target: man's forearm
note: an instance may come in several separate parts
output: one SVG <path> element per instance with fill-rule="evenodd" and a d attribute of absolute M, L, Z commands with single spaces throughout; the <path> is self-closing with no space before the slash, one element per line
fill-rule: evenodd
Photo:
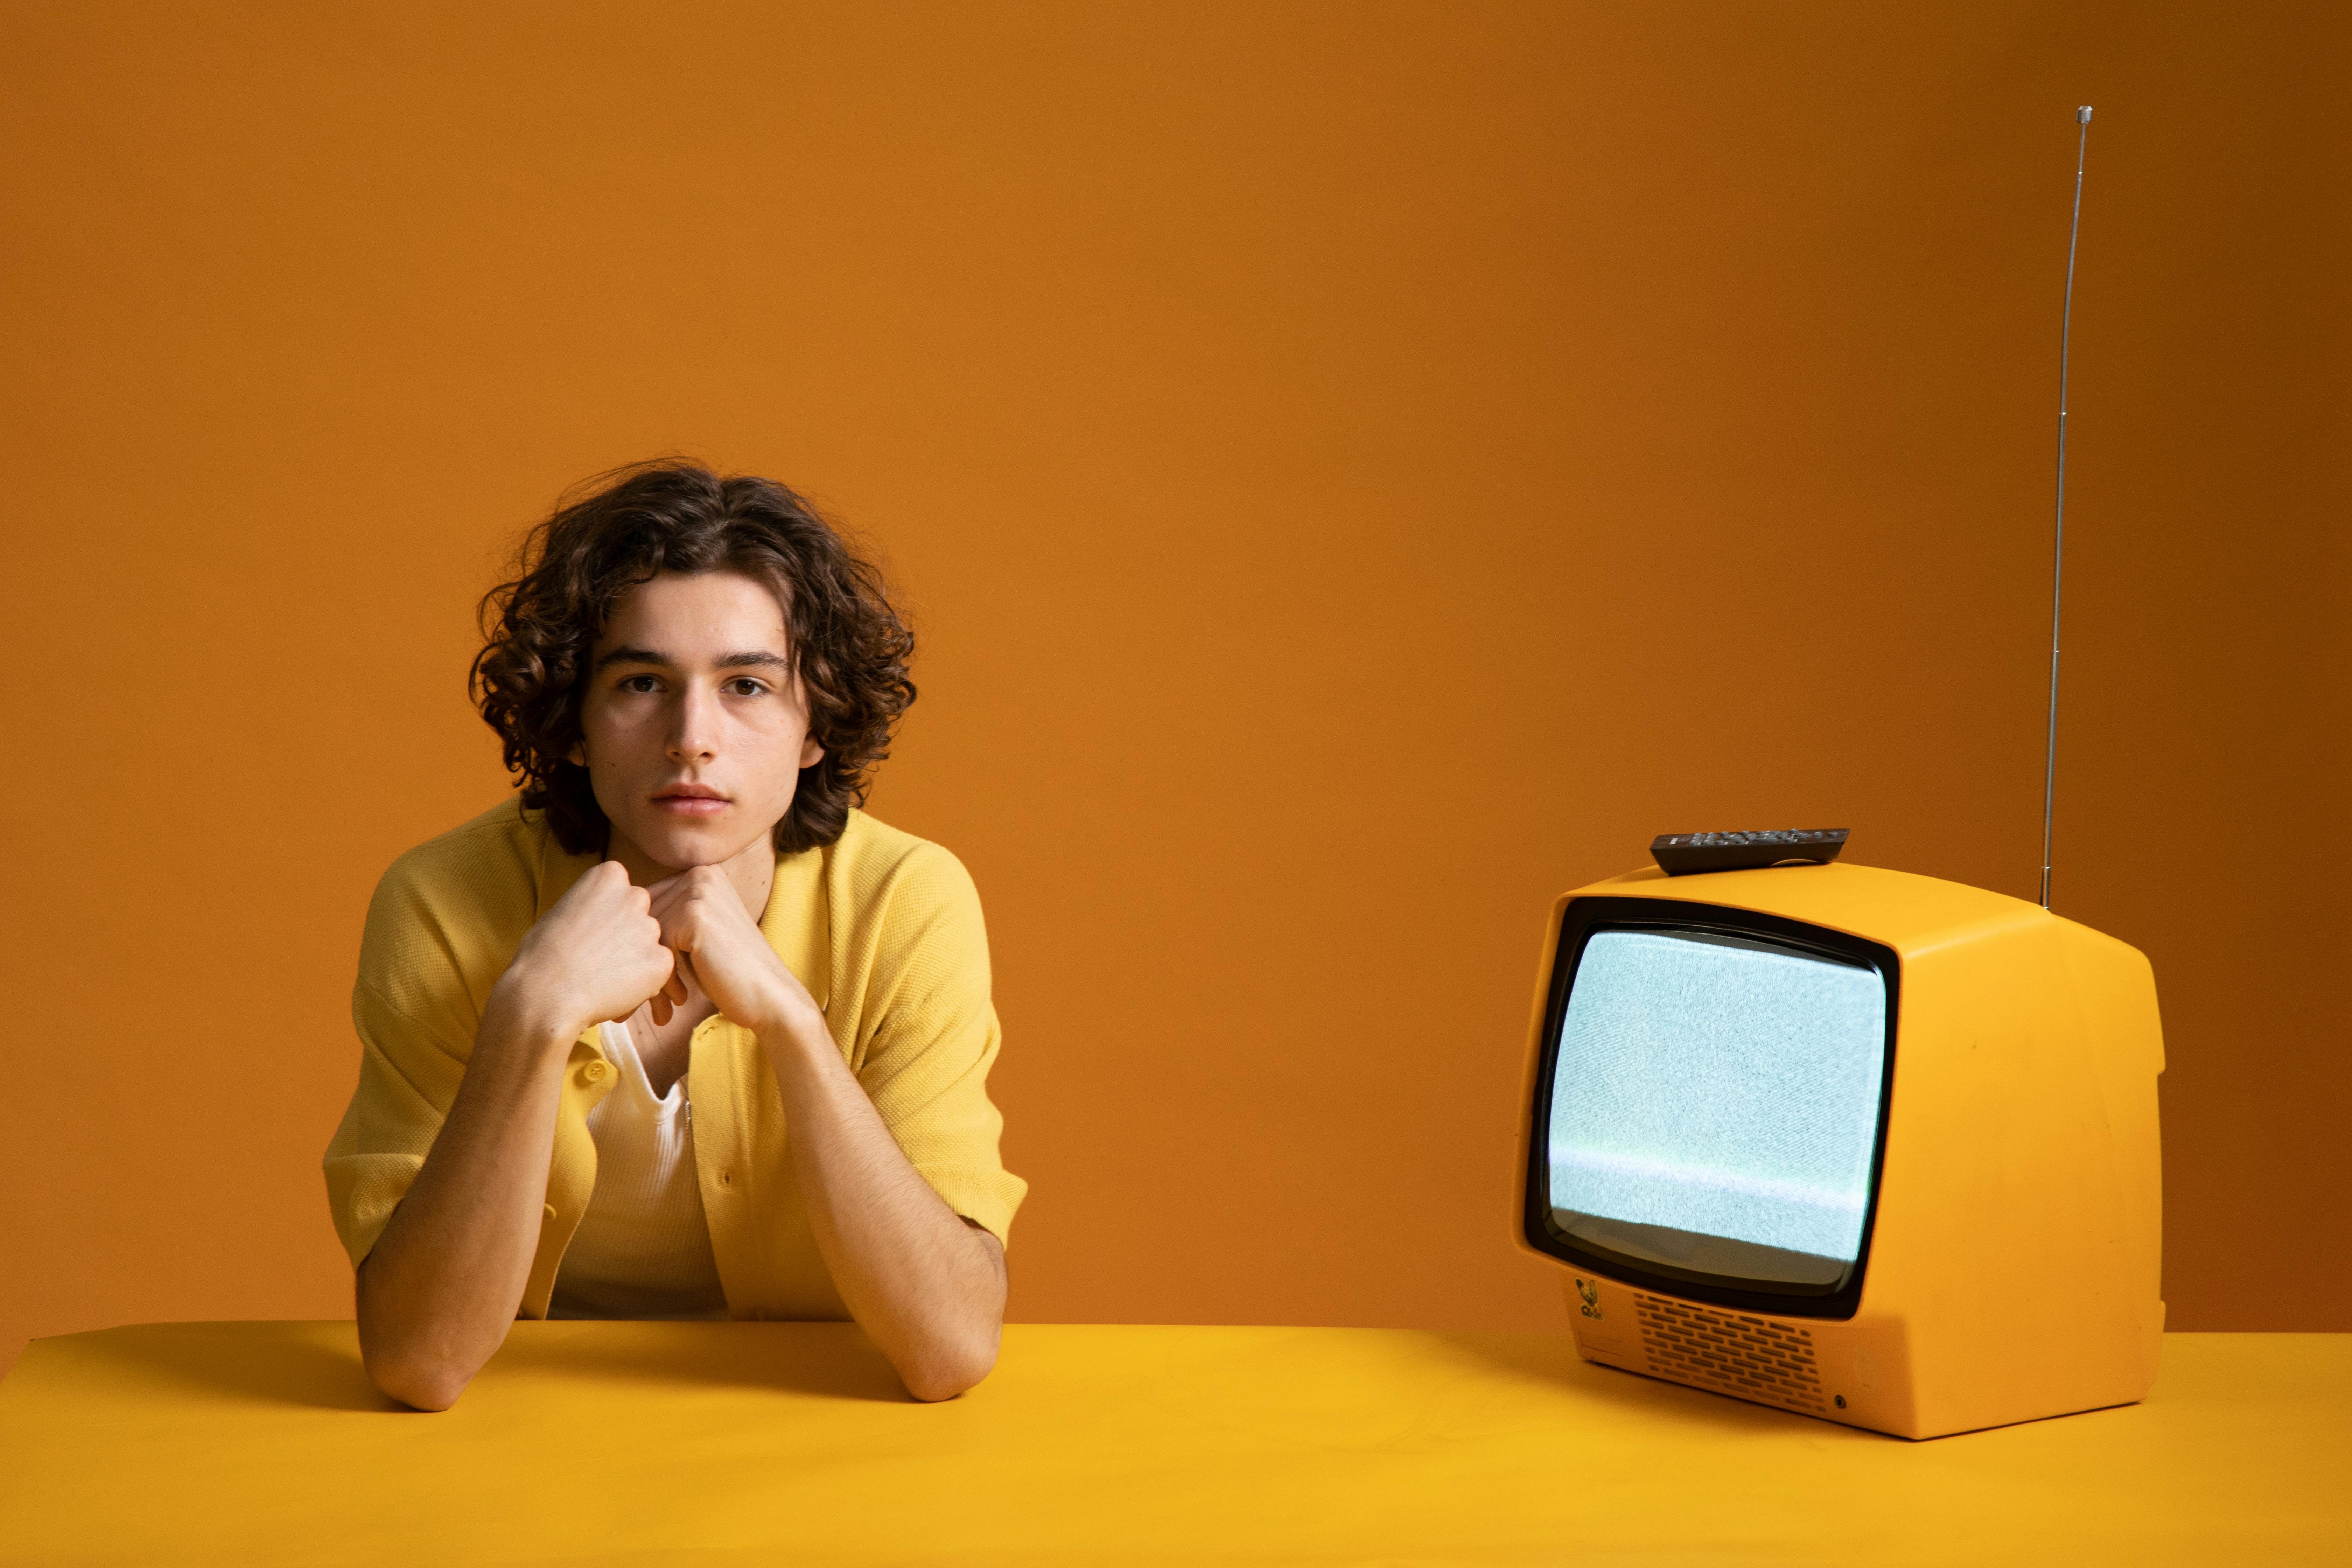
<path fill-rule="evenodd" d="M 967 1224 L 942 1202 L 911 1165 L 818 1018 L 761 1034 L 784 1097 L 795 1171 L 821 1252 L 850 1312 L 893 1363 L 910 1392 L 926 1401 L 951 1397 L 980 1381 L 995 1363 L 1007 1289 L 1002 1254 L 993 1237 Z"/>
<path fill-rule="evenodd" d="M 422 1409 L 446 1409 L 500 1344 L 516 1315 L 539 1242 L 561 1084 L 560 1068 L 572 1039 L 560 1024 L 530 1015 L 516 999 L 495 991 L 457 1095 L 422 1168 L 358 1274 L 358 1312 L 362 1353 L 371 1377 L 386 1394 Z"/>

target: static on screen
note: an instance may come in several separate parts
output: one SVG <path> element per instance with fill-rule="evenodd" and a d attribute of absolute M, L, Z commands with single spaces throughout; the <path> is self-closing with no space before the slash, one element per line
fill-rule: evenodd
<path fill-rule="evenodd" d="M 1736 937 L 1602 929 L 1589 938 L 1576 973 L 1557 1059 L 1549 1142 L 1551 1205 L 1570 1230 L 1638 1256 L 1680 1259 L 1708 1271 L 1831 1282 L 1859 1255 L 1875 1140 L 1885 1052 L 1885 984 L 1875 971 Z"/>

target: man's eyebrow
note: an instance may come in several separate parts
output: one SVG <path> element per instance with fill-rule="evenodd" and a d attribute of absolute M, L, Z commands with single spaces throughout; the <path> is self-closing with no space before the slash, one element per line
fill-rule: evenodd
<path fill-rule="evenodd" d="M 656 650 L 630 646 L 614 647 L 596 659 L 593 669 L 598 672 L 614 664 L 637 664 L 666 668 L 674 668 L 674 661 L 667 656 Z M 756 668 L 769 668 L 789 672 L 792 664 L 786 658 L 768 650 L 743 650 L 722 655 L 713 661 L 713 668 L 724 669 Z"/>

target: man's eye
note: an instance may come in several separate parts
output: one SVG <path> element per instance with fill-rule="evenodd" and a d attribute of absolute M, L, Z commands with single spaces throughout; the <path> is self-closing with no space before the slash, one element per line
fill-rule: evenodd
<path fill-rule="evenodd" d="M 640 675 L 625 679 L 620 684 L 621 690 L 646 695 L 657 689 L 658 683 L 656 678 L 648 675 Z"/>
<path fill-rule="evenodd" d="M 764 689 L 762 683 L 751 678 L 741 678 L 728 684 L 735 695 L 747 697 L 759 695 Z"/>

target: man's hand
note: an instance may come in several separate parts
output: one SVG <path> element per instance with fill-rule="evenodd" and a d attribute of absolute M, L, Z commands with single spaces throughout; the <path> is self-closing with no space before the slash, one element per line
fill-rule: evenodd
<path fill-rule="evenodd" d="M 660 942 L 677 954 L 679 971 L 691 975 L 718 1010 L 734 1023 L 761 1034 L 822 1024 L 822 1017 L 808 991 L 771 946 L 720 867 L 698 867 L 652 885 L 650 913 L 658 925 Z"/>
<path fill-rule="evenodd" d="M 566 1039 L 600 1022 L 624 1020 L 652 998 L 658 1021 L 666 1023 L 671 1005 L 686 1001 L 686 987 L 646 889 L 632 886 L 621 864 L 605 860 L 590 869 L 530 929 L 498 988 L 520 1016 L 542 1024 Z"/>

